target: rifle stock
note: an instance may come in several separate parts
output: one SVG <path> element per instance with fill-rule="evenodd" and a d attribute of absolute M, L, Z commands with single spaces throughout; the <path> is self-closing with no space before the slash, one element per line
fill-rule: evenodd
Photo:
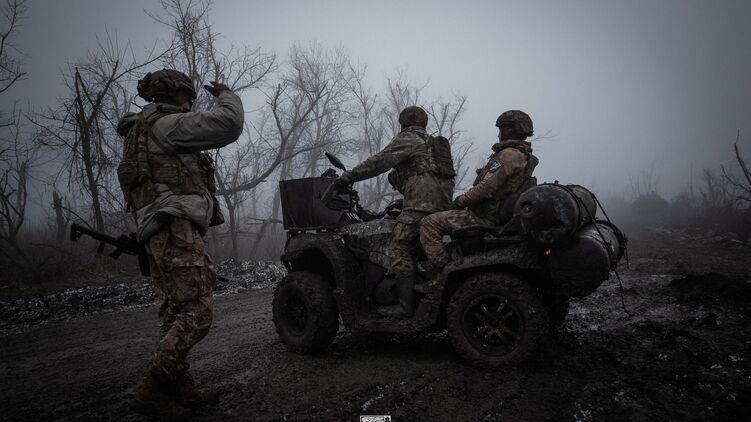
<path fill-rule="evenodd" d="M 78 241 L 84 234 L 100 242 L 97 252 L 102 254 L 105 244 L 109 244 L 115 247 L 114 251 L 107 255 L 114 259 L 118 259 L 122 253 L 137 256 L 140 270 L 142 275 L 146 276 L 150 276 L 150 267 L 148 258 L 144 246 L 138 242 L 135 233 L 127 235 L 120 235 L 117 239 L 104 233 L 89 229 L 73 222 L 71 226 L 70 237 L 71 241 Z"/>

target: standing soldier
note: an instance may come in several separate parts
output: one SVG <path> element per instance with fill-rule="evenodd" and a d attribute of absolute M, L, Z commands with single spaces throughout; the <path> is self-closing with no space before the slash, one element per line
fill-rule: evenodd
<path fill-rule="evenodd" d="M 499 142 L 492 146 L 493 153 L 484 167 L 478 171 L 478 175 L 471 189 L 454 200 L 454 205 L 456 209 L 433 214 L 423 219 L 420 231 L 420 239 L 428 259 L 436 271 L 435 275 L 426 285 L 418 286 L 418 291 L 429 292 L 436 289 L 440 271 L 449 262 L 449 256 L 443 243 L 443 236 L 457 229 L 473 225 L 497 225 L 503 222 L 503 215 L 508 214 L 507 209 L 510 202 L 509 198 L 528 187 L 530 183 L 534 183 L 532 174 L 539 161 L 532 153 L 531 143 L 524 140 L 533 135 L 533 126 L 531 118 L 521 110 L 510 110 L 501 114 L 496 121 Z"/>
<path fill-rule="evenodd" d="M 217 98 L 218 107 L 211 111 L 190 112 L 196 92 L 190 78 L 176 70 L 164 69 L 147 75 L 138 82 L 138 95 L 150 103 L 139 113 L 129 113 L 122 118 L 118 126 L 118 133 L 125 138 L 123 158 L 118 168 L 118 177 L 129 210 L 133 211 L 137 221 L 139 241 L 143 243 L 148 254 L 155 287 L 164 299 L 160 309 L 161 329 L 157 349 L 136 392 L 133 408 L 138 412 L 170 419 L 184 419 L 191 415 L 191 408 L 217 401 L 217 395 L 197 391 L 188 372 L 187 354 L 208 332 L 212 322 L 212 290 L 216 275 L 211 261 L 206 252 L 203 238 L 209 226 L 223 222 L 215 197 L 214 170 L 211 158 L 201 150 L 220 148 L 236 140 L 242 132 L 244 113 L 240 98 L 224 84 L 214 82 L 204 88 Z"/>
<path fill-rule="evenodd" d="M 335 186 L 343 186 L 376 176 L 388 170 L 393 169 L 388 178 L 392 186 L 404 195 L 403 210 L 396 220 L 396 224 L 393 229 L 390 250 L 392 261 L 390 271 L 396 278 L 399 304 L 379 308 L 379 312 L 384 316 L 407 317 L 414 313 L 414 288 L 416 273 L 414 251 L 419 243 L 419 223 L 427 214 L 449 209 L 453 192 L 455 174 L 448 141 L 442 137 L 433 138 L 426 133 L 428 118 L 427 114 L 421 107 L 410 106 L 402 110 L 399 116 L 401 130 L 383 150 L 341 175 L 335 182 Z"/>

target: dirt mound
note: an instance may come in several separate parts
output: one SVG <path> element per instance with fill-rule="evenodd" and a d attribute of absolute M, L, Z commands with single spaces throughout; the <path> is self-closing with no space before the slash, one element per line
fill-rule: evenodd
<path fill-rule="evenodd" d="M 228 279 L 227 281 L 218 281 L 215 291 L 218 294 L 232 294 L 251 289 L 261 289 L 274 286 L 287 274 L 286 270 L 282 264 L 278 262 L 254 262 L 250 261 L 238 262 L 232 259 L 228 259 L 217 265 L 217 274 Z"/>
<path fill-rule="evenodd" d="M 49 320 L 63 320 L 134 307 L 150 305 L 158 298 L 148 278 L 139 277 L 135 279 L 131 278 L 124 282 L 103 286 L 89 286 L 67 290 L 39 297 L 0 301 L 0 331 L 12 326 L 34 324 Z M 216 283 L 215 295 L 235 294 L 246 290 L 267 288 L 276 284 L 286 273 L 285 268 L 278 262 L 244 262 L 238 263 L 232 260 L 228 260 L 216 265 L 217 274 L 227 279 Z"/>
<path fill-rule="evenodd" d="M 680 301 L 711 305 L 720 303 L 731 304 L 742 306 L 748 306 L 751 302 L 751 278 L 732 278 L 722 274 L 712 273 L 706 274 L 692 274 L 672 281 L 668 284 L 672 289 L 675 296 Z"/>

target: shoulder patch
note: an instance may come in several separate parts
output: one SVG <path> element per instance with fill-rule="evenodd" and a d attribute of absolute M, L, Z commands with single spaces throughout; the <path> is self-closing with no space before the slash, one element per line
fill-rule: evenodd
<path fill-rule="evenodd" d="M 503 163 L 499 161 L 496 161 L 492 163 L 488 170 L 493 173 L 494 173 L 498 171 L 503 167 Z"/>

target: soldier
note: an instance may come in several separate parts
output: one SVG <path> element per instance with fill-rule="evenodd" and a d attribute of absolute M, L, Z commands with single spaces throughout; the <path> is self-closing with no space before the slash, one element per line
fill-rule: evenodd
<path fill-rule="evenodd" d="M 420 239 L 426 255 L 436 272 L 434 277 L 425 285 L 416 286 L 418 291 L 429 292 L 437 288 L 440 271 L 449 261 L 449 256 L 443 243 L 443 236 L 459 228 L 474 225 L 497 225 L 510 216 L 509 205 L 513 206 L 511 197 L 528 187 L 533 181 L 532 174 L 539 161 L 532 153 L 531 143 L 524 140 L 533 135 L 533 125 L 529 115 L 516 109 L 501 113 L 495 124 L 499 129 L 499 142 L 492 146 L 493 153 L 484 167 L 478 171 L 478 175 L 471 189 L 454 200 L 454 210 L 435 213 L 422 220 L 420 232 Z"/>
<path fill-rule="evenodd" d="M 388 178 L 392 186 L 404 195 L 403 210 L 396 220 L 390 245 L 392 260 L 390 271 L 396 278 L 399 304 L 380 308 L 378 312 L 385 316 L 405 317 L 414 314 L 414 288 L 416 273 L 413 252 L 419 243 L 419 224 L 423 217 L 431 213 L 449 209 L 453 192 L 455 174 L 448 141 L 444 138 L 438 137 L 434 138 L 426 133 L 428 118 L 427 114 L 421 107 L 410 106 L 402 110 L 399 116 L 401 130 L 383 150 L 341 175 L 334 183 L 339 187 L 376 176 L 388 170 L 393 169 Z"/>
<path fill-rule="evenodd" d="M 133 211 L 137 220 L 139 240 L 144 244 L 149 257 L 155 287 L 164 299 L 160 308 L 161 330 L 157 349 L 136 392 L 133 408 L 137 412 L 169 419 L 183 419 L 191 416 L 191 408 L 217 401 L 217 395 L 196 390 L 188 370 L 187 356 L 190 349 L 207 334 L 212 322 L 212 290 L 216 275 L 202 237 L 210 226 L 223 222 L 215 196 L 214 169 L 210 156 L 199 151 L 222 147 L 236 140 L 242 132 L 244 113 L 240 98 L 224 84 L 215 82 L 203 87 L 217 99 L 217 107 L 211 111 L 190 112 L 196 93 L 190 78 L 176 70 L 164 69 L 147 75 L 138 82 L 138 94 L 150 103 L 139 113 L 129 113 L 122 118 L 118 126 L 118 133 L 126 138 L 123 159 L 118 168 L 118 177 L 129 209 Z"/>

